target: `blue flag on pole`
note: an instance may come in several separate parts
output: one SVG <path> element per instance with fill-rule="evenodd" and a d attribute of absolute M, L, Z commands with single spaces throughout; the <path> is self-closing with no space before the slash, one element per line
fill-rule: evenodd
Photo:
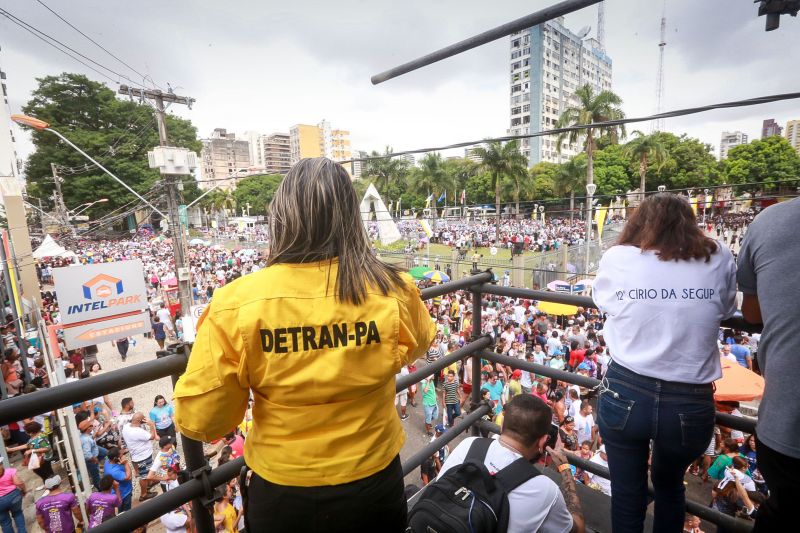
<path fill-rule="evenodd" d="M 443 192 L 437 200 L 437 203 L 441 203 L 445 198 L 445 193 Z"/>

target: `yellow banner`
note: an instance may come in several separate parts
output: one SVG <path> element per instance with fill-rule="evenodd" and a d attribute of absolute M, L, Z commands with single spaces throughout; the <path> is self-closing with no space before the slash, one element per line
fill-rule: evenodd
<path fill-rule="evenodd" d="M 421 226 L 423 230 L 429 239 L 432 235 L 432 230 L 427 220 L 421 219 L 423 220 L 419 220 Z"/>
<path fill-rule="evenodd" d="M 697 197 L 694 197 L 690 198 L 690 205 L 695 216 L 697 216 L 697 212 L 698 202 Z"/>
<path fill-rule="evenodd" d="M 608 207 L 597 207 L 595 214 L 595 221 L 597 225 L 598 238 L 602 238 L 603 231 L 608 209 Z"/>

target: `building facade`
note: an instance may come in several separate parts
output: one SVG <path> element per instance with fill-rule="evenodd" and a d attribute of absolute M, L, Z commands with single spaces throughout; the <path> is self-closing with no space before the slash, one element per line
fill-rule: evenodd
<path fill-rule="evenodd" d="M 227 132 L 225 128 L 216 128 L 209 139 L 202 140 L 203 148 L 201 153 L 202 165 L 202 176 L 200 184 L 201 188 L 208 189 L 216 185 L 224 189 L 235 189 L 238 179 L 258 172 L 258 167 L 251 164 L 250 151 L 250 143 L 246 140 L 237 140 L 235 134 Z"/>
<path fill-rule="evenodd" d="M 538 132 L 554 128 L 561 114 L 567 107 L 580 104 L 574 92 L 579 87 L 588 83 L 596 94 L 603 90 L 610 90 L 612 83 L 612 59 L 606 55 L 598 41 L 593 38 L 582 38 L 565 27 L 563 16 L 510 35 L 510 127 L 507 131 L 511 135 L 521 135 Z M 568 160 L 581 151 L 581 143 L 570 144 L 564 141 L 559 154 L 556 135 L 521 140 L 521 151 L 528 159 L 530 166 L 542 161 L 558 163 Z"/>
<path fill-rule="evenodd" d="M 273 134 L 260 136 L 258 149 L 266 174 L 277 174 L 284 175 L 290 170 L 291 162 L 290 135 L 283 133 L 271 133 Z"/>
<path fill-rule="evenodd" d="M 796 120 L 792 120 L 788 121 L 785 130 L 785 137 L 796 151 L 800 154 L 800 119 Z"/>
<path fill-rule="evenodd" d="M 782 127 L 776 123 L 774 119 L 765 119 L 762 124 L 761 140 L 773 136 L 781 136 L 783 131 Z"/>
<path fill-rule="evenodd" d="M 736 146 L 748 143 L 748 135 L 740 131 L 735 131 L 731 132 L 722 132 L 720 144 L 720 160 L 724 160 L 728 157 L 728 153 L 730 149 Z"/>
<path fill-rule="evenodd" d="M 322 120 L 319 124 L 315 125 L 298 124 L 290 128 L 289 138 L 290 146 L 290 160 L 292 165 L 303 158 L 316 157 L 327 157 L 336 161 L 350 160 L 352 154 L 349 131 L 332 128 L 329 122 Z"/>
<path fill-rule="evenodd" d="M 10 118 L 6 80 L 6 73 L 0 69 L 0 93 L 2 93 L 2 108 L 0 111 L 0 177 L 12 177 L 19 181 L 20 186 L 24 188 L 24 183 L 20 175 L 21 167 L 21 163 L 16 153 L 15 140 L 12 128 L 12 122 Z"/>

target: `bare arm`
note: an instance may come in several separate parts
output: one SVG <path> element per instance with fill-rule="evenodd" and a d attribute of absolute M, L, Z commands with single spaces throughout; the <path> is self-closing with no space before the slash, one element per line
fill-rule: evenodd
<path fill-rule="evenodd" d="M 572 533 L 585 533 L 585 523 L 579 498 L 577 495 L 575 482 L 570 469 L 565 469 L 559 474 L 561 475 L 560 488 L 564 498 L 568 510 L 572 516 L 573 522 Z M 553 464 L 557 467 L 564 464 L 568 464 L 566 458 L 560 451 L 556 451 L 548 447 L 547 450 L 553 460 Z"/>
<path fill-rule="evenodd" d="M 763 323 L 759 300 L 756 294 L 743 293 L 742 313 L 746 321 L 753 324 L 759 324 Z"/>

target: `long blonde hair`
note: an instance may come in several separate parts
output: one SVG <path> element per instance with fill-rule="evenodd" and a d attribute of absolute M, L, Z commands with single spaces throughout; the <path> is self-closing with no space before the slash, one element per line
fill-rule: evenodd
<path fill-rule="evenodd" d="M 270 230 L 271 240 L 268 265 L 280 263 L 302 263 L 338 259 L 339 264 L 335 287 L 337 300 L 358 305 L 365 300 L 368 286 L 376 287 L 384 294 L 403 283 L 398 269 L 379 260 L 374 254 L 360 215 L 360 204 L 348 174 L 342 166 L 327 158 L 306 158 L 295 164 L 280 184 L 270 205 Z"/>

